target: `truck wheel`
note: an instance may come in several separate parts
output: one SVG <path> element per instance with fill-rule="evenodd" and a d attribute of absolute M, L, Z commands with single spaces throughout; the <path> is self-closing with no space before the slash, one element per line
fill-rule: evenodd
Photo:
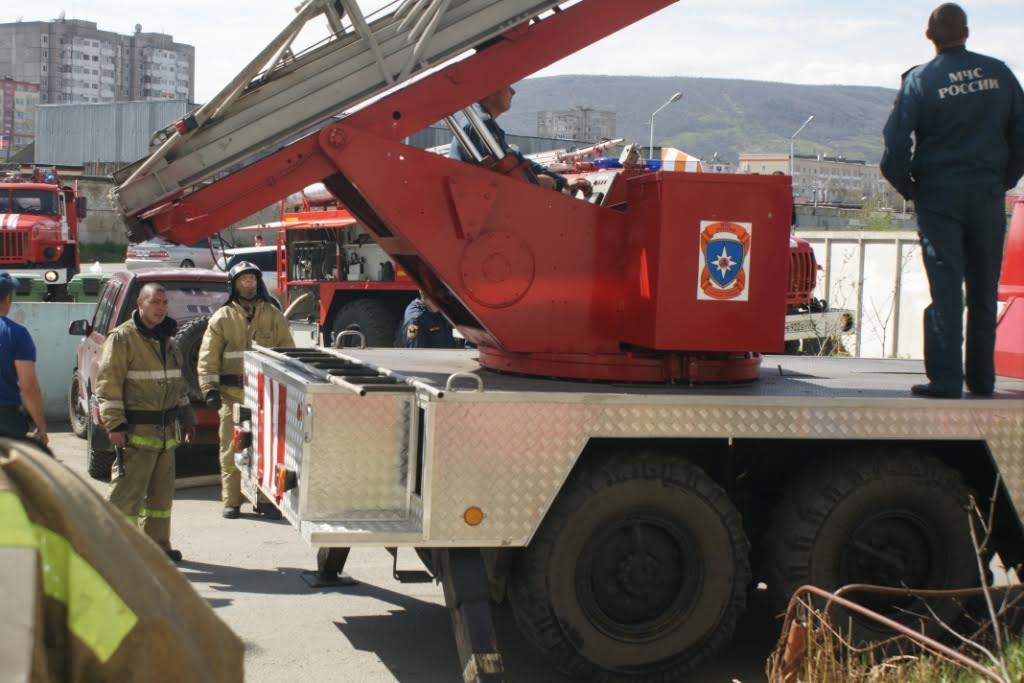
<path fill-rule="evenodd" d="M 88 426 L 88 415 L 79 393 L 80 382 L 77 367 L 72 371 L 72 376 L 68 391 L 68 408 L 69 420 L 73 433 L 80 438 L 86 438 Z"/>
<path fill-rule="evenodd" d="M 781 611 L 796 588 L 809 583 L 830 591 L 854 583 L 926 589 L 956 589 L 977 586 L 981 582 L 970 536 L 966 507 L 970 492 L 957 472 L 934 459 L 908 453 L 901 455 L 872 455 L 828 460 L 814 465 L 792 484 L 773 514 L 772 525 L 766 537 L 766 575 L 770 596 Z M 850 598 L 899 622 L 916 626 L 920 620 L 907 613 L 928 614 L 919 600 L 858 593 Z M 890 637 L 893 633 L 873 621 L 859 619 L 843 611 L 833 609 L 832 621 L 844 629 L 852 617 L 855 641 L 874 641 Z M 952 625 L 963 610 L 954 600 L 932 601 L 931 606 L 945 623 Z M 932 622 L 926 624 L 929 633 L 936 634 L 941 627 Z"/>
<path fill-rule="evenodd" d="M 191 400 L 197 401 L 202 399 L 198 378 L 197 362 L 202 339 L 208 326 L 209 317 L 202 317 L 188 321 L 179 328 L 174 338 L 177 346 L 182 356 L 182 375 Z"/>
<path fill-rule="evenodd" d="M 520 628 L 529 639 L 552 656 L 563 671 L 582 680 L 676 680 L 727 643 L 745 606 L 747 588 L 751 578 L 747 542 L 740 515 L 722 489 L 701 469 L 681 458 L 651 452 L 607 459 L 574 475 L 559 495 L 529 547 L 515 560 L 509 580 L 509 597 Z"/>
<path fill-rule="evenodd" d="M 364 335 L 367 347 L 389 347 L 393 346 L 399 321 L 396 315 L 385 305 L 379 301 L 367 298 L 360 298 L 343 305 L 337 312 L 332 323 L 332 334 L 336 335 L 344 330 L 357 329 Z M 356 338 L 352 338 L 352 344 L 357 344 Z"/>
<path fill-rule="evenodd" d="M 96 401 L 95 397 L 90 397 L 87 419 L 87 432 L 86 436 L 88 448 L 87 461 L 87 469 L 90 476 L 98 481 L 109 481 L 111 477 L 111 470 L 115 457 L 102 427 L 96 424 L 93 418 Z"/>

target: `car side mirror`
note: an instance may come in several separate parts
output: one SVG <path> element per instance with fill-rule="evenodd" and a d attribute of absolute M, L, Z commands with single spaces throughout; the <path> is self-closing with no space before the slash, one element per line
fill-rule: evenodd
<path fill-rule="evenodd" d="M 68 334 L 76 336 L 87 336 L 91 331 L 91 325 L 89 320 L 83 319 L 75 320 L 70 323 L 68 329 Z"/>
<path fill-rule="evenodd" d="M 79 220 L 85 219 L 87 215 L 87 197 L 83 196 L 78 196 L 75 200 L 75 205 L 76 215 Z"/>

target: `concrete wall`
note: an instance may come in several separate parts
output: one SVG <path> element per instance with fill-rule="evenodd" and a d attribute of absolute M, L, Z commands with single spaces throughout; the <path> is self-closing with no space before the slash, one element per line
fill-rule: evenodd
<path fill-rule="evenodd" d="M 73 319 L 91 318 L 96 304 L 40 303 L 15 303 L 8 317 L 29 329 L 37 349 L 37 372 L 42 390 L 47 420 L 64 421 L 68 419 L 66 399 L 72 372 L 75 366 L 77 349 L 82 337 L 67 335 L 67 326 Z"/>
<path fill-rule="evenodd" d="M 877 232 L 839 231 L 798 231 L 797 236 L 810 241 L 818 263 L 823 268 L 815 295 L 828 301 L 833 308 L 854 310 L 857 314 L 856 333 L 843 337 L 844 345 L 851 356 L 881 358 L 893 357 L 918 359 L 923 357 L 923 310 L 930 302 L 929 289 L 921 255 L 917 233 L 908 231 Z"/>

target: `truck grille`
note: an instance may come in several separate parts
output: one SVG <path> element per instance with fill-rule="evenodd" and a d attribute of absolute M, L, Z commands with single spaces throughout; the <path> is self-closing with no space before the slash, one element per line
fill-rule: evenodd
<path fill-rule="evenodd" d="M 810 298 L 816 285 L 817 271 L 817 265 L 810 247 L 807 243 L 800 243 L 795 249 L 791 249 L 789 279 L 787 294 L 787 305 L 795 305 L 806 303 Z"/>
<path fill-rule="evenodd" d="M 22 263 L 29 259 L 29 235 L 27 231 L 9 230 L 0 230 L 0 263 L 7 264 L 18 263 Z"/>

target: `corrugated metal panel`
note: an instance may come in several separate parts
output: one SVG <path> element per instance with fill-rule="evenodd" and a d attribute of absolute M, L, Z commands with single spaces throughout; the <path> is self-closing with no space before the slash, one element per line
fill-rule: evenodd
<path fill-rule="evenodd" d="M 85 104 L 42 105 L 36 108 L 36 162 L 43 164 L 80 165 L 88 162 L 131 163 L 149 154 L 149 139 L 154 132 L 167 126 L 184 116 L 190 108 L 185 100 L 167 100 Z"/>

